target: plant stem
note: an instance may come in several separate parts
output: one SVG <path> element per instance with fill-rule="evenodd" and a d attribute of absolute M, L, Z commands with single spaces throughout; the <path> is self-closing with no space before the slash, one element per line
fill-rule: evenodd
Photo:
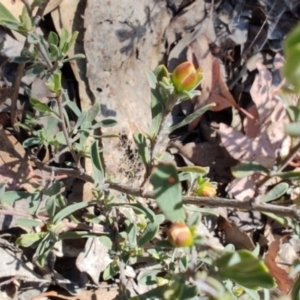
<path fill-rule="evenodd" d="M 18 66 L 16 74 L 13 85 L 13 90 L 11 98 L 11 122 L 13 127 L 17 134 L 18 133 L 20 132 L 19 126 L 14 125 L 17 121 L 17 103 L 19 92 L 19 91 L 21 84 L 21 80 L 23 76 L 25 67 L 25 63 L 20 63 Z M 40 19 L 43 15 L 46 8 L 50 0 L 44 0 L 37 11 L 35 18 L 36 20 Z M 30 46 L 29 42 L 26 40 L 22 51 Z M 38 25 L 38 21 L 34 26 L 33 30 Z M 31 14 L 31 10 L 28 10 L 29 14 Z M 26 1 L 25 4 L 26 6 Z"/>
<path fill-rule="evenodd" d="M 65 91 L 62 91 L 62 95 L 56 98 L 58 106 L 59 115 L 61 123 L 62 129 L 67 145 L 72 156 L 78 169 L 81 171 L 82 174 L 83 170 L 83 169 L 80 164 L 80 161 L 73 148 L 71 138 L 70 140 L 69 134 L 67 130 L 65 122 L 64 113 L 62 105 L 62 96 Z"/>

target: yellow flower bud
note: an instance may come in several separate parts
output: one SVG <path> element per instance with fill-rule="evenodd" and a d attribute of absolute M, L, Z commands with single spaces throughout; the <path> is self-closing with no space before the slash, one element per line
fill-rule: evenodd
<path fill-rule="evenodd" d="M 168 232 L 168 238 L 171 244 L 176 247 L 187 247 L 192 245 L 193 243 L 193 234 L 191 230 L 186 224 L 182 223 L 173 223 L 169 229 Z"/>
<path fill-rule="evenodd" d="M 199 85 L 203 78 L 203 74 L 201 69 L 196 70 L 193 64 L 189 62 L 185 62 L 177 66 L 171 75 L 171 79 L 175 89 L 178 93 L 185 91 L 190 91 L 194 89 Z"/>
<path fill-rule="evenodd" d="M 217 193 L 217 190 L 215 185 L 210 182 L 206 182 L 201 185 L 195 190 L 195 194 L 198 196 L 207 197 L 215 197 Z"/>

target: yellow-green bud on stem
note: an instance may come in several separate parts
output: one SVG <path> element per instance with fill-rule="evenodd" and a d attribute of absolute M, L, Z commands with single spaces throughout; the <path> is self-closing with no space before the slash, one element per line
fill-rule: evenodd
<path fill-rule="evenodd" d="M 210 182 L 205 182 L 196 189 L 195 192 L 196 195 L 201 197 L 215 197 L 217 193 L 217 190 L 215 185 Z"/>
<path fill-rule="evenodd" d="M 168 238 L 171 244 L 176 247 L 187 247 L 192 245 L 194 241 L 193 236 L 193 234 L 191 230 L 186 224 L 182 223 L 173 223 L 169 229 L 168 232 Z"/>
<path fill-rule="evenodd" d="M 201 69 L 196 70 L 193 64 L 189 62 L 185 62 L 177 66 L 171 75 L 171 80 L 174 86 L 175 90 L 179 93 L 185 91 L 190 91 L 194 89 L 199 85 L 203 78 L 203 74 Z"/>

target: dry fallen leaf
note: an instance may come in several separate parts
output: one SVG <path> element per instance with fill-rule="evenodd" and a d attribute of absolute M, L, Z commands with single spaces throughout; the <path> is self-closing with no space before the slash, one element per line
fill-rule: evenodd
<path fill-rule="evenodd" d="M 289 275 L 287 271 L 279 267 L 276 262 L 276 258 L 279 252 L 281 239 L 279 238 L 275 240 L 269 245 L 269 249 L 267 253 L 266 252 L 265 262 L 270 272 L 275 279 L 279 289 L 284 295 L 288 294 L 293 284 L 293 279 L 288 277 L 290 276 Z"/>
<path fill-rule="evenodd" d="M 258 114 L 253 110 L 255 118 L 253 120 L 247 119 L 245 130 L 245 134 L 230 127 L 224 124 L 220 124 L 219 133 L 223 144 L 231 156 L 240 161 L 257 162 L 267 168 L 271 168 L 275 162 L 279 150 L 282 157 L 288 153 L 290 145 L 290 138 L 284 133 L 284 124 L 286 121 L 286 114 L 282 103 L 278 100 L 272 97 L 271 89 L 272 77 L 270 72 L 262 64 L 258 63 L 257 65 L 259 73 L 256 77 L 250 92 Z M 228 185 L 228 194 L 240 200 L 250 199 L 255 193 L 255 181 L 250 177 L 235 180 Z"/>
<path fill-rule="evenodd" d="M 214 103 L 217 105 L 211 110 L 215 111 L 219 111 L 232 106 L 240 109 L 228 88 L 225 82 L 219 59 L 212 56 L 209 45 L 209 41 L 207 37 L 202 33 L 196 40 L 192 42 L 187 51 L 187 59 L 195 65 L 196 68 L 201 67 L 203 71 L 203 80 L 199 88 L 202 94 L 192 99 L 192 101 L 194 104 L 194 111 L 205 105 L 210 103 Z M 189 125 L 189 130 L 193 130 L 197 125 L 202 117 L 200 116 Z"/>
<path fill-rule="evenodd" d="M 229 243 L 234 245 L 236 250 L 245 249 L 251 251 L 255 248 L 255 247 L 252 241 L 248 235 L 237 227 L 224 218 L 220 216 L 219 215 L 218 225 L 218 229 L 223 231 L 224 233 L 225 243 L 229 245 Z"/>

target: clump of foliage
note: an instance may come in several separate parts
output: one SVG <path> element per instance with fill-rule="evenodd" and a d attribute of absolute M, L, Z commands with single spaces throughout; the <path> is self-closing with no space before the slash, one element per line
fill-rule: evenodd
<path fill-rule="evenodd" d="M 67 57 L 68 50 L 75 41 L 78 33 L 69 33 L 64 30 L 60 36 L 51 31 L 47 39 L 34 31 L 39 21 L 32 14 L 34 7 L 43 1 L 34 1 L 31 7 L 25 6 L 19 20 L 15 19 L 0 2 L 0 24 L 25 36 L 26 40 L 22 55 L 13 60 L 23 66 L 28 66 L 27 72 L 42 73 L 47 77 L 47 86 L 53 95 L 48 104 L 31 96 L 30 90 L 27 91 L 35 116 L 29 115 L 23 123 L 14 123 L 15 128 L 23 127 L 31 136 L 22 143 L 25 148 L 35 147 L 39 148 L 51 146 L 54 157 L 63 151 L 71 154 L 64 168 L 54 167 L 47 163 L 38 162 L 37 157 L 32 157 L 39 166 L 58 174 L 66 174 L 94 183 L 94 201 L 68 204 L 61 190 L 61 183 L 53 179 L 48 186 L 42 186 L 33 193 L 5 191 L 5 184 L 1 184 L 1 206 L 11 205 L 19 197 L 31 197 L 32 201 L 31 209 L 27 212 L 30 217 L 19 220 L 20 224 L 27 227 L 29 232 L 22 235 L 17 239 L 18 246 L 35 248 L 34 262 L 36 266 L 43 267 L 49 254 L 58 240 L 97 237 L 108 249 L 112 261 L 103 272 L 104 281 L 120 275 L 120 295 L 126 297 L 126 283 L 122 279 L 124 268 L 140 262 L 150 263 L 152 267 L 141 272 L 138 283 L 150 286 L 149 291 L 132 299 L 244 299 L 245 295 L 249 295 L 254 299 L 259 299 L 260 290 L 267 296 L 272 288 L 276 286 L 275 281 L 259 254 L 258 247 L 252 252 L 228 247 L 224 249 L 215 249 L 207 243 L 206 237 L 199 234 L 197 229 L 204 214 L 215 214 L 212 210 L 196 206 L 197 197 L 193 205 L 184 203 L 181 181 L 189 181 L 189 188 L 185 194 L 210 198 L 216 196 L 216 183 L 211 182 L 205 176 L 209 169 L 195 166 L 176 168 L 165 151 L 169 134 L 174 130 L 191 122 L 215 105 L 207 105 L 194 112 L 178 124 L 172 125 L 171 112 L 174 106 L 199 94 L 197 88 L 202 79 L 202 70 L 196 70 L 189 61 L 180 65 L 170 74 L 166 68 L 161 65 L 147 75 L 152 94 L 151 101 L 152 124 L 147 134 L 136 133 L 134 137 L 141 160 L 145 166 L 146 174 L 140 195 L 154 199 L 161 213 L 157 214 L 147 205 L 130 194 L 130 188 L 125 192 L 115 178 L 106 175 L 100 155 L 99 137 L 94 135 L 94 130 L 101 127 L 114 125 L 116 120 L 106 119 L 95 122 L 100 110 L 99 104 L 95 103 L 88 111 L 82 112 L 68 97 L 67 91 L 63 89 L 61 79 L 61 69 L 64 63 L 74 59 L 83 59 L 84 55 L 78 54 L 73 57 Z M 286 165 L 300 149 L 299 141 L 287 156 L 271 172 L 262 166 L 245 162 L 234 171 L 237 176 L 258 172 L 265 175 L 265 181 L 276 176 L 287 181 L 300 179 L 299 172 L 285 171 Z M 298 56 L 300 41 L 300 27 L 297 27 L 286 40 L 286 54 L 287 60 L 285 72 L 286 77 L 294 86 L 294 92 L 300 93 L 299 72 L 300 68 Z M 291 121 L 286 127 L 287 134 L 299 138 L 300 134 L 300 103 L 296 106 L 286 106 Z M 73 213 L 96 205 L 101 207 L 103 212 L 100 216 L 84 213 L 84 222 L 77 219 Z M 83 157 L 91 158 L 94 172 L 92 176 L 85 174 L 80 162 Z M 165 240 L 158 239 L 158 233 L 161 225 L 166 219 L 170 223 Z M 117 217 L 114 211 L 122 209 L 125 225 L 122 229 L 116 228 Z M 46 218 L 39 218 L 39 201 L 46 198 Z M 125 197 L 112 196 L 107 192 L 110 188 L 126 193 Z M 293 299 L 299 299 L 299 278 L 292 291 Z M 59 124 L 62 130 L 53 136 L 51 129 Z M 278 198 L 278 187 L 268 199 L 268 201 Z M 76 122 L 70 122 L 69 115 L 70 110 L 76 117 Z M 48 117 L 48 126 L 43 126 L 40 119 Z M 96 140 L 90 145 L 85 142 L 91 136 Z M 150 183 L 153 187 L 153 194 L 147 190 Z M 91 223 L 97 226 L 98 230 L 92 229 Z M 294 275 L 299 271 L 295 263 Z"/>

